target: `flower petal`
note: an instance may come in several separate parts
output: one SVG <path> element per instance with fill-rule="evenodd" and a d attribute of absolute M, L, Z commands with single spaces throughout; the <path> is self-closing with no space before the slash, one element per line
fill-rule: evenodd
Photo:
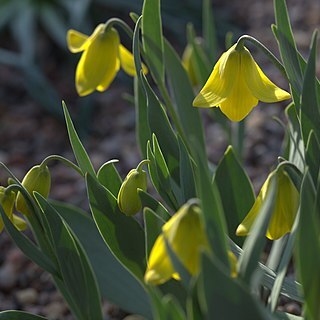
<path fill-rule="evenodd" d="M 299 204 L 299 194 L 296 188 L 290 179 L 286 172 L 282 171 L 283 172 L 279 172 L 278 179 L 278 192 L 273 213 L 269 225 L 266 236 L 271 240 L 275 240 L 290 232 L 292 228 L 298 208 Z"/>
<path fill-rule="evenodd" d="M 171 278 L 175 272 L 170 260 L 169 256 L 167 255 L 165 243 L 162 233 L 157 239 L 151 251 L 148 262 L 148 267 L 145 274 L 144 278 L 145 282 L 151 284 L 156 285 L 161 284 L 165 282 Z"/>
<path fill-rule="evenodd" d="M 196 97 L 193 102 L 193 106 L 200 107 L 212 107 L 220 105 L 229 95 L 235 83 L 234 78 L 238 75 L 239 71 L 240 63 L 240 56 L 238 52 L 234 50 L 234 46 L 222 55 L 216 64 L 209 78 L 204 86 L 200 92 Z"/>
<path fill-rule="evenodd" d="M 79 95 L 84 96 L 90 94 L 96 89 L 100 91 L 106 90 L 114 78 L 119 68 L 118 54 L 119 42 L 118 32 L 111 28 L 107 33 L 101 32 L 97 34 L 90 40 L 90 44 L 83 53 L 76 70 L 76 87 Z"/>
<path fill-rule="evenodd" d="M 17 215 L 13 214 L 12 217 L 11 222 L 12 220 L 12 222 L 16 227 L 19 231 L 22 231 L 26 229 L 27 228 L 27 224 L 26 221 Z"/>
<path fill-rule="evenodd" d="M 243 72 L 245 80 L 250 91 L 252 95 L 256 97 L 259 100 L 265 102 L 275 102 L 285 100 L 291 97 L 289 93 L 276 86 L 273 82 L 270 81 L 257 64 L 252 57 L 249 51 L 245 48 L 241 53 L 241 62 L 245 71 Z"/>
<path fill-rule="evenodd" d="M 236 231 L 236 235 L 239 236 L 246 236 L 248 235 L 253 224 L 261 208 L 261 207 L 266 195 L 271 175 L 269 175 L 267 179 L 263 185 L 256 199 L 254 204 L 244 219 L 238 227 Z"/>
<path fill-rule="evenodd" d="M 124 47 L 124 46 L 120 44 L 119 48 L 119 52 L 120 64 L 122 68 L 128 75 L 132 76 L 136 76 L 136 71 L 134 62 L 134 58 L 131 52 Z M 145 75 L 146 73 L 147 75 L 148 71 L 147 67 L 143 64 L 142 63 L 142 68 Z"/>
<path fill-rule="evenodd" d="M 75 30 L 71 29 L 72 30 L 68 30 L 67 35 L 67 45 L 69 50 L 73 53 L 75 53 L 80 52 L 84 50 L 86 46 L 86 41 L 87 41 L 89 37 L 86 35 Z"/>
<path fill-rule="evenodd" d="M 244 69 L 241 63 L 240 71 L 232 77 L 234 78 L 228 81 L 233 81 L 234 85 L 231 92 L 225 100 L 221 102 L 219 106 L 221 110 L 230 120 L 235 121 L 240 121 L 247 116 L 252 109 L 258 104 L 258 99 L 253 96 L 249 90 L 246 83 L 243 75 L 246 71 Z"/>

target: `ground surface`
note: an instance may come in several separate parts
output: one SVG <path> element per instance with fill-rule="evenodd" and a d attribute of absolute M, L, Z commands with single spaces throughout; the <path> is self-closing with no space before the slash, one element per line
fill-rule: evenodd
<path fill-rule="evenodd" d="M 9 67 L 0 65 L 0 160 L 6 164 L 18 178 L 22 178 L 29 168 L 51 154 L 60 154 L 72 160 L 73 158 L 64 123 L 44 111 L 24 90 L 24 80 L 20 72 Z M 115 158 L 120 159 L 118 169 L 124 175 L 139 162 L 140 157 L 136 147 L 134 131 L 135 123 L 133 106 L 121 97 L 122 92 L 131 90 L 125 85 L 127 79 L 114 82 L 110 90 L 106 94 L 95 95 L 93 105 L 94 109 L 89 132 L 84 142 L 96 168 L 110 159 Z M 59 294 L 51 283 L 49 275 L 26 259 L 12 243 L 6 233 L 1 233 L 0 238 L 0 310 L 19 309 L 47 316 L 50 319 L 73 319 Z M 281 146 L 284 131 L 271 117 L 275 115 L 284 120 L 283 111 L 284 105 L 260 105 L 248 118 L 245 145 L 245 165 L 257 191 L 258 190 L 281 152 Z M 274 21 L 272 5 L 272 1 L 255 0 L 232 1 L 228 2 L 217 0 L 216 5 L 230 23 L 236 25 L 244 32 L 255 36 L 270 47 L 275 49 L 275 42 L 269 27 Z M 289 0 L 288 3 L 299 48 L 305 53 L 310 41 L 312 30 L 320 25 L 320 3 L 316 0 Z M 71 202 L 87 209 L 85 188 L 81 179 L 70 170 L 59 164 L 54 164 L 50 167 L 52 174 L 52 184 L 51 197 L 58 200 Z M 57 86 L 62 96 L 70 106 L 73 114 L 77 115 L 77 108 L 74 87 L 72 82 L 74 65 L 65 70 L 60 70 L 57 63 L 51 63 L 48 67 L 51 78 L 60 82 Z M 205 118 L 208 154 L 211 161 L 217 163 L 225 151 L 226 139 L 220 126 Z M 266 73 L 277 83 L 286 86 L 285 82 L 263 58 L 258 56 Z M 109 304 L 104 303 L 105 313 L 108 318 L 121 319 L 125 315 Z M 290 312 L 299 313 L 299 306 L 289 303 L 284 307 Z M 0 182 L 5 185 L 5 174 L 0 170 Z"/>

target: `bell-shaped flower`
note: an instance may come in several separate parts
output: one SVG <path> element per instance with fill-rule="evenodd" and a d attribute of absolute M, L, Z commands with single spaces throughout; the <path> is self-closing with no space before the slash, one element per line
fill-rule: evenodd
<path fill-rule="evenodd" d="M 201 248 L 205 249 L 209 249 L 208 243 L 203 223 L 201 217 L 201 212 L 199 206 L 193 202 L 188 202 L 180 208 L 177 212 L 162 228 L 162 232 L 156 240 L 149 256 L 148 265 L 144 278 L 146 283 L 156 285 L 162 284 L 171 278 L 180 279 L 179 275 L 175 270 L 166 248 L 166 241 L 174 253 L 191 275 L 199 273 L 200 255 Z"/>
<path fill-rule="evenodd" d="M 24 187 L 30 194 L 33 198 L 33 192 L 35 191 L 39 193 L 46 198 L 48 197 L 51 186 L 51 175 L 49 170 L 46 165 L 36 165 L 29 170 L 23 179 L 22 184 Z M 22 193 L 18 192 L 16 200 L 16 209 L 23 214 L 27 216 L 32 214 L 29 207 L 26 202 L 24 197 Z"/>
<path fill-rule="evenodd" d="M 14 202 L 15 202 L 16 194 L 12 191 L 6 190 L 6 188 L 2 186 L 0 186 L 0 204 L 3 208 L 4 212 L 15 226 L 16 226 L 18 230 L 22 230 L 26 229 L 27 225 L 25 221 L 17 215 L 13 214 Z M 0 233 L 1 233 L 4 227 L 4 223 L 2 218 L 0 214 Z"/>
<path fill-rule="evenodd" d="M 285 100 L 290 98 L 290 94 L 276 86 L 274 83 L 269 80 L 254 60 L 247 48 L 241 47 L 236 49 L 236 45 L 233 45 L 230 49 L 223 54 L 217 62 L 211 74 L 203 88 L 193 101 L 193 106 L 209 108 L 210 107 L 219 107 L 222 112 L 232 121 L 240 121 L 248 115 L 253 108 L 257 105 L 259 100 L 263 102 L 271 103 Z"/>
<path fill-rule="evenodd" d="M 118 32 L 113 28 L 106 28 L 106 24 L 99 24 L 95 29 L 93 33 L 89 36 L 72 29 L 67 32 L 67 42 L 69 50 L 73 53 L 83 52 L 82 54 L 76 70 L 76 87 L 77 91 L 80 96 L 86 96 L 96 90 L 102 92 L 107 89 L 115 77 L 121 66 L 124 71 L 131 76 L 135 76 L 136 74 L 133 56 L 124 46 L 120 44 L 120 40 Z M 147 73 L 147 68 L 143 65 L 143 71 Z"/>
<path fill-rule="evenodd" d="M 119 191 L 117 199 L 118 206 L 121 211 L 122 212 L 129 216 L 132 216 L 139 212 L 142 206 L 140 198 L 138 193 L 138 189 L 145 191 L 147 190 L 147 176 L 146 171 L 143 170 L 142 167 L 145 163 L 150 162 L 147 160 L 143 160 L 138 164 L 137 168 L 130 170 L 122 184 Z"/>
<path fill-rule="evenodd" d="M 259 213 L 269 188 L 272 175 L 276 175 L 278 182 L 277 194 L 275 200 L 274 207 L 267 231 L 266 237 L 272 240 L 276 240 L 280 238 L 291 231 L 297 212 L 299 204 L 299 193 L 292 181 L 284 170 L 280 169 L 270 174 L 263 185 L 253 206 L 247 215 L 238 227 L 235 233 L 239 236 L 244 236 L 248 235 L 253 224 L 256 218 Z"/>

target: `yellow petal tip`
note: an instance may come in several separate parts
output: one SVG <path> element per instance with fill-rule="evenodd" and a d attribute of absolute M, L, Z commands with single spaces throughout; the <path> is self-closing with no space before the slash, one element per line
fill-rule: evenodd
<path fill-rule="evenodd" d="M 239 236 L 244 236 L 248 235 L 248 231 L 246 227 L 242 224 L 240 224 L 237 229 L 236 231 L 236 235 Z"/>

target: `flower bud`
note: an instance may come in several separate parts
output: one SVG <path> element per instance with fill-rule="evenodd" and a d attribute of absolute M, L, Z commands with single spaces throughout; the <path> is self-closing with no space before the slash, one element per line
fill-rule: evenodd
<path fill-rule="evenodd" d="M 13 214 L 13 209 L 15 198 L 15 194 L 13 191 L 7 192 L 6 193 L 6 188 L 2 186 L 0 186 L 0 203 L 5 213 L 9 218 L 11 221 Z M 0 233 L 3 229 L 4 225 L 1 216 L 0 217 Z"/>
<path fill-rule="evenodd" d="M 202 215 L 200 208 L 194 200 L 191 200 L 184 205 L 166 222 L 162 228 L 162 232 L 156 240 L 150 254 L 148 261 L 148 266 L 144 278 L 146 283 L 154 285 L 158 285 L 167 281 L 171 278 L 178 280 L 181 278 L 174 268 L 167 250 L 165 242 L 165 237 L 174 253 L 191 275 L 195 275 L 199 272 L 200 266 L 200 254 L 201 250 L 209 250 L 209 246 L 204 226 L 201 215 Z"/>
<path fill-rule="evenodd" d="M 146 163 L 146 160 L 140 162 L 136 169 L 132 169 L 128 174 L 122 184 L 119 191 L 117 201 L 119 209 L 124 213 L 129 216 L 134 215 L 139 212 L 142 206 L 140 198 L 138 194 L 138 188 L 146 192 L 147 186 L 147 176 L 146 172 L 142 169 L 142 165 Z"/>
<path fill-rule="evenodd" d="M 35 191 L 39 193 L 44 197 L 47 198 L 50 190 L 51 182 L 51 177 L 50 172 L 47 166 L 43 165 L 36 165 L 30 169 L 23 179 L 22 184 L 29 193 L 33 198 L 33 192 Z M 25 215 L 30 215 L 32 214 L 27 204 L 23 195 L 19 191 L 16 200 L 16 209 Z"/>

